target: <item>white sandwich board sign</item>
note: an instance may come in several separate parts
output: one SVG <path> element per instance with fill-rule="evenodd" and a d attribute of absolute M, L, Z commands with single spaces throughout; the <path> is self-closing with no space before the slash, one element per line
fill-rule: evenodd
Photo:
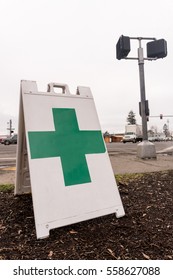
<path fill-rule="evenodd" d="M 21 81 L 21 91 L 19 113 L 18 143 L 15 194 L 23 194 L 31 191 L 32 195 L 37 238 L 43 238 L 48 236 L 51 229 L 71 224 L 109 214 L 116 213 L 117 218 L 124 215 L 124 210 L 103 138 L 91 91 L 88 87 L 78 87 L 75 95 L 70 93 L 67 85 L 52 83 L 48 85 L 48 91 L 43 93 L 38 91 L 36 82 L 32 81 Z M 62 92 L 56 93 L 58 87 Z"/>

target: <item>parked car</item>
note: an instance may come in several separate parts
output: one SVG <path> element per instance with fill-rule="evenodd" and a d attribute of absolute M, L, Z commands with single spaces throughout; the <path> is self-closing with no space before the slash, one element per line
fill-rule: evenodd
<path fill-rule="evenodd" d="M 150 142 L 155 142 L 156 141 L 156 137 L 152 136 L 149 136 L 148 139 Z"/>
<path fill-rule="evenodd" d="M 0 138 L 0 142 L 2 145 L 4 141 L 7 137 L 7 135 L 1 135 Z"/>
<path fill-rule="evenodd" d="M 3 143 L 4 145 L 17 144 L 17 134 L 14 135 L 10 137 L 7 137 L 7 138 L 3 140 Z"/>
<path fill-rule="evenodd" d="M 168 137 L 165 137 L 165 141 L 172 141 L 172 136 Z"/>

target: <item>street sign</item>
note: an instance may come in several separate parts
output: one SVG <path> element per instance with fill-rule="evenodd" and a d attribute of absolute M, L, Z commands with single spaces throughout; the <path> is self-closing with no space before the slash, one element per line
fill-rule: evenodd
<path fill-rule="evenodd" d="M 43 238 L 48 236 L 51 229 L 109 214 L 116 213 L 117 218 L 124 215 L 124 210 L 111 166 L 109 158 L 103 138 L 91 91 L 88 87 L 78 87 L 76 95 L 70 93 L 67 85 L 53 83 L 49 84 L 47 92 L 38 92 L 36 82 L 30 81 L 21 81 L 21 93 L 19 115 L 18 144 L 16 176 L 15 194 L 23 194 L 31 191 L 32 193 L 37 238 Z M 55 93 L 56 87 L 62 89 L 62 93 Z"/>

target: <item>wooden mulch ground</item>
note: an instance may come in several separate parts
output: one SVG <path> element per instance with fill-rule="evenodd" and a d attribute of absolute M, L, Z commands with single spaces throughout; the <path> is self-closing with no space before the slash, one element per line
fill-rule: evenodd
<path fill-rule="evenodd" d="M 27 260 L 42 259 L 77 260 L 83 259 L 88 260 L 95 259 L 99 260 L 120 259 L 124 260 L 129 259 L 160 259 L 164 260 L 173 259 L 173 170 L 161 172 L 149 173 L 118 178 L 118 182 L 120 193 L 122 199 L 126 214 L 123 218 L 117 219 L 114 214 L 84 222 L 52 230 L 49 238 L 40 240 L 36 239 L 32 201 L 31 195 L 25 195 L 18 197 L 14 197 L 13 190 L 7 191 L 0 191 L 0 259 L 23 259 Z"/>

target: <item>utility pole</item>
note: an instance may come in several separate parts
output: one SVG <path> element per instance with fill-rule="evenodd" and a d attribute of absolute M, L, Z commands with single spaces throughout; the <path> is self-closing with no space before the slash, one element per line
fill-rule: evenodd
<path fill-rule="evenodd" d="M 11 138 L 12 125 L 12 120 L 10 118 L 10 136 Z"/>
<path fill-rule="evenodd" d="M 9 124 L 9 127 L 6 129 L 9 130 L 10 138 L 13 132 L 14 132 L 14 128 L 12 128 L 12 121 L 11 118 L 7 124 Z"/>

